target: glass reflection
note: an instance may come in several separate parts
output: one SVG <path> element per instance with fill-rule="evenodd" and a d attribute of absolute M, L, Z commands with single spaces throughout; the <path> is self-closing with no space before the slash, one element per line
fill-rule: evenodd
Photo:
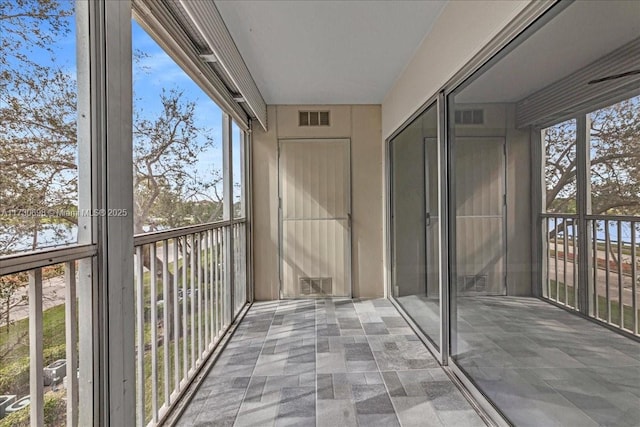
<path fill-rule="evenodd" d="M 437 111 L 435 103 L 391 141 L 392 177 L 392 294 L 400 304 L 438 349 L 440 345 L 439 239 L 440 218 L 439 217 L 437 117 Z"/>

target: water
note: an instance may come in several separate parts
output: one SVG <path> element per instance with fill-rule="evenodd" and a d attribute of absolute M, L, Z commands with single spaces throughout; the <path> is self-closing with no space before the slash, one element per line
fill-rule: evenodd
<path fill-rule="evenodd" d="M 41 249 L 52 248 L 72 244 L 77 242 L 77 226 L 64 224 L 47 224 L 38 232 L 37 245 L 37 249 Z M 23 252 L 32 250 L 33 235 L 29 233 L 23 236 L 19 239 L 11 244 L 8 248 L 0 247 L 0 251 L 11 253 Z M 11 236 L 8 234 L 0 235 L 0 243 L 8 241 Z"/>
<path fill-rule="evenodd" d="M 632 231 L 631 222 L 627 221 L 621 221 L 621 240 L 624 245 L 630 245 L 631 243 Z M 618 231 L 618 221 L 609 221 L 609 241 L 616 244 L 619 240 Z M 605 242 L 606 238 L 605 227 L 605 221 L 597 221 L 596 238 L 598 242 Z M 640 223 L 636 223 L 635 231 L 636 237 L 636 244 L 640 246 Z M 566 231 L 567 236 L 573 236 L 573 227 L 569 227 Z M 549 222 L 551 232 L 553 229 L 553 221 Z M 559 221 L 558 221 L 558 228 L 563 224 Z M 562 235 L 562 230 L 558 233 Z"/>

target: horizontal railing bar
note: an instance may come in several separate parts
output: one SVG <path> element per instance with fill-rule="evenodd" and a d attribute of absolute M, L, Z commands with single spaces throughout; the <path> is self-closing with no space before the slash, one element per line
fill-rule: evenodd
<path fill-rule="evenodd" d="M 586 220 L 609 220 L 613 221 L 634 222 L 640 222 L 640 216 L 618 215 L 607 215 L 600 214 L 596 215 L 585 215 Z"/>
<path fill-rule="evenodd" d="M 574 219 L 578 219 L 578 215 L 576 214 L 553 213 L 552 213 L 542 213 L 540 214 L 541 218 L 563 218 Z"/>
<path fill-rule="evenodd" d="M 138 246 L 146 244 L 155 243 L 164 240 L 171 239 L 199 232 L 203 232 L 209 230 L 221 228 L 232 225 L 246 222 L 245 218 L 240 219 L 227 220 L 177 228 L 148 233 L 134 235 L 134 246 Z"/>
<path fill-rule="evenodd" d="M 97 245 L 91 244 L 87 245 L 79 245 L 40 251 L 26 252 L 0 257 L 0 276 L 8 275 L 45 267 L 62 263 L 91 257 L 97 254 Z"/>

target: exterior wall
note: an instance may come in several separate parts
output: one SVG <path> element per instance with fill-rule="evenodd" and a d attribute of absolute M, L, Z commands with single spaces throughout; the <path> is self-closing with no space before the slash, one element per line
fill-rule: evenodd
<path fill-rule="evenodd" d="M 480 1 L 452 1 L 448 2 L 432 29 L 417 50 L 414 56 L 397 80 L 385 98 L 382 105 L 382 135 L 384 140 L 436 92 L 528 4 L 529 0 L 500 1 L 496 0 Z"/>
<path fill-rule="evenodd" d="M 381 137 L 381 109 L 379 105 L 296 106 L 292 105 L 268 106 L 269 130 L 255 129 L 253 135 L 253 190 L 254 282 L 255 300 L 274 300 L 279 298 L 279 271 L 278 176 L 278 165 L 277 160 L 278 138 L 351 138 L 352 233 L 352 288 L 354 297 L 378 297 L 384 295 L 383 258 L 383 228 L 382 215 L 383 185 L 382 152 L 379 148 Z M 330 110 L 331 127 L 298 127 L 298 110 L 324 110 Z"/>

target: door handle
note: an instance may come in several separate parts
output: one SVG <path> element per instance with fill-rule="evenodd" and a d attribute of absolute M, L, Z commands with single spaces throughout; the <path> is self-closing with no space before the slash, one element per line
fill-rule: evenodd
<path fill-rule="evenodd" d="M 352 226 L 352 218 L 351 213 L 349 213 L 347 214 L 348 220 L 348 226 L 350 230 Z"/>
<path fill-rule="evenodd" d="M 431 217 L 430 212 L 426 212 L 425 216 L 425 220 L 426 226 L 431 226 Z"/>

